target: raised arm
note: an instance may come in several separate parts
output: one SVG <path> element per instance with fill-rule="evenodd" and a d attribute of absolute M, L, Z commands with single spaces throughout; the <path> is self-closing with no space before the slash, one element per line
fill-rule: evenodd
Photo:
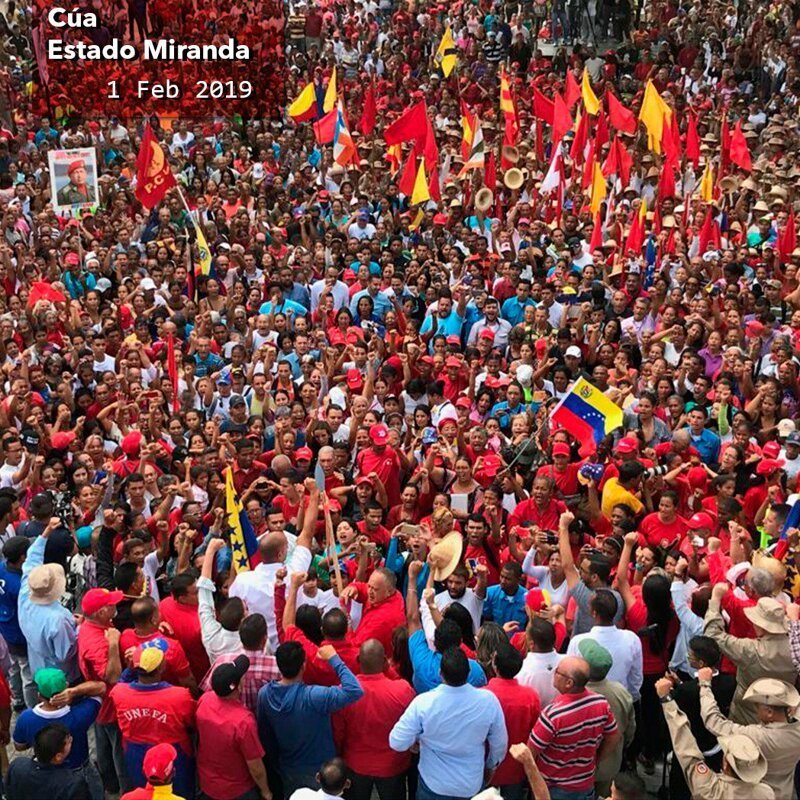
<path fill-rule="evenodd" d="M 567 511 L 560 515 L 559 524 L 559 551 L 563 568 L 568 586 L 571 590 L 580 580 L 579 572 L 575 564 L 569 540 L 569 526 L 575 518 L 571 512 Z"/>

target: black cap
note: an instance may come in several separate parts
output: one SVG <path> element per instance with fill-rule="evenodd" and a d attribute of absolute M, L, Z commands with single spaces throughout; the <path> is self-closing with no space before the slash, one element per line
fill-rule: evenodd
<path fill-rule="evenodd" d="M 214 671 L 211 680 L 211 685 L 214 692 L 221 697 L 227 697 L 238 687 L 241 680 L 248 670 L 250 665 L 249 657 L 243 655 L 239 655 L 233 661 L 219 665 Z"/>

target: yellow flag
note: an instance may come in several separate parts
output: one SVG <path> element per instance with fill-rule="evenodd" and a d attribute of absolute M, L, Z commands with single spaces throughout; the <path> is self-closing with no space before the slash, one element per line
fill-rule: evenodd
<path fill-rule="evenodd" d="M 410 202 L 412 206 L 427 202 L 430 198 L 426 173 L 425 174 L 424 160 L 422 160 L 419 165 Z"/>
<path fill-rule="evenodd" d="M 308 83 L 289 107 L 288 112 L 295 122 L 313 120 L 316 116 L 316 96 L 314 84 Z"/>
<path fill-rule="evenodd" d="M 638 214 L 640 222 L 642 223 L 646 220 L 647 210 L 647 202 L 646 198 L 642 198 L 641 204 L 640 205 Z"/>
<path fill-rule="evenodd" d="M 435 63 L 440 67 L 445 78 L 449 77 L 456 65 L 458 60 L 456 47 L 450 26 L 448 25 L 442 37 L 441 41 L 434 57 Z"/>
<path fill-rule="evenodd" d="M 585 108 L 590 115 L 597 115 L 600 109 L 600 103 L 591 86 L 587 67 L 584 68 L 582 80 L 582 97 Z"/>
<path fill-rule="evenodd" d="M 210 275 L 212 259 L 208 245 L 201 227 L 197 222 L 193 222 L 196 234 L 196 242 L 198 247 L 200 263 L 200 274 L 206 276 Z"/>
<path fill-rule="evenodd" d="M 414 220 L 409 226 L 409 230 L 413 232 L 419 227 L 425 218 L 425 214 L 422 208 L 420 207 Z"/>
<path fill-rule="evenodd" d="M 672 111 L 658 93 L 651 81 L 648 81 L 638 119 L 644 123 L 648 133 L 648 147 L 657 154 L 661 154 L 661 142 L 665 120 L 669 124 Z"/>
<path fill-rule="evenodd" d="M 706 166 L 700 184 L 700 193 L 701 199 L 705 202 L 711 202 L 713 199 L 713 187 L 714 183 L 713 178 L 713 171 L 710 159 L 706 164 Z"/>
<path fill-rule="evenodd" d="M 327 86 L 323 104 L 323 110 L 325 114 L 333 110 L 337 103 L 337 80 L 336 67 L 334 66 L 331 76 Z"/>
<path fill-rule="evenodd" d="M 602 202 L 605 198 L 607 193 L 606 180 L 602 173 L 602 169 L 599 163 L 595 162 L 592 182 L 590 211 L 593 215 L 599 212 Z"/>

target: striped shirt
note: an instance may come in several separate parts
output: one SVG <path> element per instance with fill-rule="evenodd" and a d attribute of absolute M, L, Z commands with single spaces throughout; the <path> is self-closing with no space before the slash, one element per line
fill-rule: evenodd
<path fill-rule="evenodd" d="M 599 694 L 586 690 L 576 694 L 560 694 L 543 710 L 530 734 L 529 745 L 538 755 L 538 765 L 543 777 L 550 788 L 557 787 L 561 790 L 575 792 L 589 791 L 593 788 L 598 748 L 604 737 L 617 733 L 617 725 L 607 700 Z"/>

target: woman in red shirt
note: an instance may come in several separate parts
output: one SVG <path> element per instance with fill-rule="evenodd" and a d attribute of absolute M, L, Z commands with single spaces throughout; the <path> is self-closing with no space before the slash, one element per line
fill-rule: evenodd
<path fill-rule="evenodd" d="M 641 586 L 631 587 L 628 578 L 628 567 L 634 547 L 637 543 L 639 534 L 633 531 L 627 534 L 617 574 L 617 588 L 625 603 L 627 628 L 637 633 L 642 641 L 643 667 L 644 678 L 641 691 L 641 719 L 654 723 L 647 736 L 637 734 L 632 746 L 634 754 L 638 753 L 647 773 L 652 774 L 655 760 L 665 752 L 667 743 L 666 726 L 655 689 L 655 682 L 666 673 L 679 629 L 679 623 L 672 605 L 669 579 L 661 571 L 649 574 Z"/>

